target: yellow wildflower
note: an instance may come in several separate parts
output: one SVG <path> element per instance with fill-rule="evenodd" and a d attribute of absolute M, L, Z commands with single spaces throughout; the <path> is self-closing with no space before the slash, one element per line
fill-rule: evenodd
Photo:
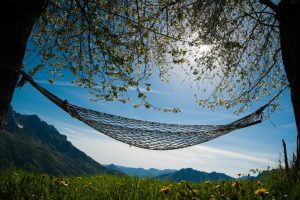
<path fill-rule="evenodd" d="M 241 184 L 237 181 L 233 182 L 235 183 L 232 183 L 232 187 L 239 187 L 240 185 Z"/>
<path fill-rule="evenodd" d="M 196 189 L 192 189 L 192 192 L 196 194 L 200 193 L 198 192 L 200 191 Z"/>
<path fill-rule="evenodd" d="M 88 184 L 84 185 L 84 187 L 92 187 L 92 183 L 90 181 Z"/>
<path fill-rule="evenodd" d="M 87 189 L 93 189 L 93 186 L 91 182 L 89 182 L 89 183 L 84 185 L 83 187 L 85 187 Z"/>
<path fill-rule="evenodd" d="M 54 182 L 59 185 L 68 186 L 68 180 L 66 179 L 58 179 Z"/>
<path fill-rule="evenodd" d="M 263 196 L 268 193 L 266 189 L 264 188 L 259 188 L 261 189 L 257 189 L 255 192 L 256 195 Z"/>
<path fill-rule="evenodd" d="M 169 192 L 170 188 L 171 187 L 165 186 L 163 186 L 160 191 L 166 194 Z"/>

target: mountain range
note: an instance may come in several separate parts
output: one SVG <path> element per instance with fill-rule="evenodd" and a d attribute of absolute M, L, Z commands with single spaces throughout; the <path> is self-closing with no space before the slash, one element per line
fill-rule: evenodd
<path fill-rule="evenodd" d="M 65 135 L 60 134 L 54 126 L 50 125 L 43 121 L 36 115 L 24 115 L 17 113 L 10 107 L 5 119 L 4 131 L 0 132 L 0 167 L 1 169 L 14 167 L 24 169 L 30 171 L 47 173 L 51 175 L 90 175 L 102 173 L 123 174 L 114 170 L 108 169 L 95 161 L 83 152 L 79 150 L 70 143 Z"/>
<path fill-rule="evenodd" d="M 191 168 L 182 169 L 178 170 L 170 169 L 161 170 L 152 168 L 148 169 L 140 168 L 133 168 L 129 167 L 119 166 L 112 164 L 110 165 L 104 165 L 108 168 L 114 170 L 120 171 L 126 174 L 131 176 L 144 177 L 153 178 L 163 180 L 167 180 L 176 181 L 174 182 L 182 181 L 199 182 L 209 180 L 209 181 L 224 180 L 230 180 L 235 179 L 223 173 L 219 173 L 215 172 L 209 173 L 201 171 L 198 171 Z"/>
<path fill-rule="evenodd" d="M 108 168 L 108 169 L 120 171 L 130 176 L 142 177 L 146 177 L 151 178 L 166 174 L 172 173 L 177 171 L 178 170 L 167 169 L 161 170 L 153 168 L 147 169 L 141 168 L 137 168 L 120 166 L 112 164 L 104 166 Z"/>
<path fill-rule="evenodd" d="M 199 182 L 206 181 L 228 180 L 232 180 L 234 178 L 222 173 L 213 172 L 209 173 L 195 170 L 191 168 L 184 168 L 186 169 L 181 169 L 175 172 L 167 174 L 165 174 L 155 177 L 155 178 L 163 180 L 171 180 L 176 182 L 181 181 Z"/>

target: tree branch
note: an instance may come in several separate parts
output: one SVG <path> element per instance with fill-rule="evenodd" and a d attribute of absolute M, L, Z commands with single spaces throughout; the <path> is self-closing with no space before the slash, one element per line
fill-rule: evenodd
<path fill-rule="evenodd" d="M 258 19 L 253 16 L 246 13 L 246 16 L 248 16 L 253 19 L 255 20 L 260 24 L 264 26 L 271 27 L 272 29 L 277 28 L 279 28 L 279 25 L 275 25 L 273 22 L 273 24 L 269 24 L 265 23 Z"/>
<path fill-rule="evenodd" d="M 259 0 L 260 3 L 268 7 L 274 11 L 275 12 L 277 12 L 278 8 L 278 6 L 271 1 L 269 0 Z"/>
<path fill-rule="evenodd" d="M 104 9 L 100 7 L 98 7 L 99 10 L 106 13 L 113 15 L 119 18 L 123 19 L 132 23 L 136 25 L 136 26 L 140 26 L 139 25 L 146 30 L 154 33 L 155 34 L 171 39 L 175 41 L 180 41 L 189 44 L 193 44 L 198 45 L 195 43 L 192 42 L 194 41 L 190 41 L 178 38 L 175 37 L 161 32 L 157 30 L 156 30 L 152 27 L 145 26 L 140 24 L 136 21 L 128 17 L 123 15 L 116 12 L 111 11 Z M 160 10 L 163 10 L 167 7 L 164 7 L 164 8 Z M 96 2 L 91 2 L 94 3 Z M 169 4 L 172 5 L 174 4 Z"/>
<path fill-rule="evenodd" d="M 276 58 L 277 54 L 281 51 L 281 48 L 279 48 L 279 50 L 278 48 L 273 56 L 273 64 L 267 69 L 263 75 L 259 77 L 255 84 L 253 85 L 252 86 L 250 89 L 243 93 L 237 98 L 233 101 L 236 101 L 242 97 L 244 93 L 245 94 L 249 94 L 253 89 L 257 87 L 262 80 L 266 77 L 277 63 L 277 59 Z"/>

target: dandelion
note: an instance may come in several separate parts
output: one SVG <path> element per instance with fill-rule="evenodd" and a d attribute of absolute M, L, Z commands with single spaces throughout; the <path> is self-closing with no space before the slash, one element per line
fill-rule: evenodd
<path fill-rule="evenodd" d="M 237 181 L 236 180 L 233 184 L 232 182 L 232 187 L 234 187 L 238 188 L 240 185 L 241 184 Z"/>
<path fill-rule="evenodd" d="M 93 187 L 91 182 L 90 182 L 87 184 L 83 186 L 88 189 L 92 189 Z"/>
<path fill-rule="evenodd" d="M 269 193 L 267 191 L 265 188 L 259 188 L 261 189 L 257 189 L 255 192 L 255 194 L 259 196 L 263 196 Z"/>
<path fill-rule="evenodd" d="M 198 194 L 199 192 L 200 191 L 196 189 L 192 189 L 192 191 L 194 194 Z"/>
<path fill-rule="evenodd" d="M 66 179 L 58 179 L 54 181 L 56 182 L 55 183 L 58 185 L 68 186 L 68 180 Z"/>
<path fill-rule="evenodd" d="M 83 179 L 81 177 L 77 177 L 78 181 L 79 180 Z"/>
<path fill-rule="evenodd" d="M 160 191 L 166 194 L 169 192 L 170 188 L 171 187 L 165 186 L 163 186 Z"/>
<path fill-rule="evenodd" d="M 92 183 L 90 182 L 84 186 L 89 187 L 93 186 L 92 185 Z"/>

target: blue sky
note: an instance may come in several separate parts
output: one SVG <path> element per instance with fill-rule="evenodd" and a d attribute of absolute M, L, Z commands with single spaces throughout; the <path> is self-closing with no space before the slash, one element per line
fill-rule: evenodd
<path fill-rule="evenodd" d="M 278 160 L 282 158 L 282 146 L 281 139 L 285 139 L 288 149 L 288 154 L 291 156 L 295 148 L 296 129 L 292 107 L 290 101 L 290 95 L 287 90 L 280 98 L 281 110 L 276 111 L 269 120 L 264 121 L 260 124 L 235 131 L 214 140 L 198 145 L 179 150 L 161 151 L 147 150 L 129 146 L 104 135 L 73 118 L 52 103 L 30 85 L 26 84 L 22 89 L 16 89 L 13 99 L 12 104 L 16 111 L 25 114 L 37 114 L 41 119 L 54 126 L 63 134 L 78 148 L 97 161 L 102 164 L 114 164 L 132 167 L 137 167 L 165 169 L 177 169 L 191 167 L 197 170 L 209 172 L 215 171 L 222 172 L 235 177 L 237 173 L 248 174 L 251 168 L 265 169 L 269 166 L 274 167 L 278 165 Z M 58 80 L 53 86 L 47 82 L 47 71 L 41 71 L 33 78 L 44 87 L 63 99 L 68 99 L 69 103 L 99 111 L 131 118 L 158 122 L 188 124 L 225 124 L 235 120 L 254 110 L 243 113 L 239 116 L 233 115 L 233 111 L 224 109 L 206 110 L 196 105 L 194 95 L 198 91 L 190 88 L 187 82 L 181 83 L 184 77 L 180 76 L 171 77 L 169 83 L 162 82 L 156 77 L 152 77 L 152 91 L 148 93 L 149 98 L 152 103 L 161 107 L 181 107 L 181 112 L 176 114 L 144 109 L 134 109 L 131 103 L 125 104 L 118 102 L 91 102 L 87 90 L 72 85 L 66 80 Z M 131 91 L 133 98 L 135 91 Z"/>

